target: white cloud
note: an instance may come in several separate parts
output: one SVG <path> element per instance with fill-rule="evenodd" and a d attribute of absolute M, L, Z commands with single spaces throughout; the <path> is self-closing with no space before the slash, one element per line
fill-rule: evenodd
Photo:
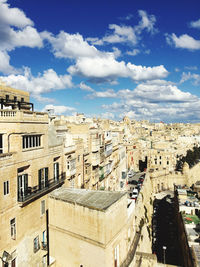
<path fill-rule="evenodd" d="M 6 0 L 1 0 L 0 3 L 0 23 L 2 24 L 10 25 L 21 28 L 22 27 L 24 27 L 28 25 L 33 25 L 33 22 L 28 18 L 26 16 L 23 11 L 17 8 L 10 8 L 10 6 L 7 2 Z"/>
<path fill-rule="evenodd" d="M 197 66 L 186 66 L 183 68 L 190 70 L 197 70 L 198 69 Z"/>
<path fill-rule="evenodd" d="M 115 117 L 115 115 L 113 113 L 109 112 L 104 112 L 106 113 L 101 113 L 101 117 L 103 118 L 110 119 L 114 119 Z"/>
<path fill-rule="evenodd" d="M 163 65 L 153 67 L 149 67 L 138 65 L 140 66 L 136 65 L 129 63 L 128 62 L 127 66 L 129 73 L 128 77 L 135 81 L 152 80 L 166 77 L 168 75 L 168 71 L 165 69 Z"/>
<path fill-rule="evenodd" d="M 5 73 L 3 74 L 17 73 L 17 70 L 10 65 L 10 56 L 8 55 L 6 51 L 0 51 L 0 72 Z"/>
<path fill-rule="evenodd" d="M 138 98 L 146 100 L 149 102 L 188 102 L 197 100 L 198 98 L 188 92 L 183 92 L 175 86 L 168 84 L 170 85 L 164 84 L 166 85 L 149 84 L 146 84 L 142 83 L 144 84 L 139 84 L 134 91 L 134 97 L 138 97 Z"/>
<path fill-rule="evenodd" d="M 192 21 L 190 24 L 191 27 L 194 28 L 200 29 L 200 19 L 196 21 Z"/>
<path fill-rule="evenodd" d="M 128 14 L 127 16 L 121 17 L 118 19 L 123 20 L 131 20 L 133 18 L 133 14 Z"/>
<path fill-rule="evenodd" d="M 116 43 L 129 42 L 134 45 L 137 43 L 137 37 L 135 33 L 134 28 L 130 26 L 121 26 L 114 24 L 110 24 L 109 27 L 109 29 L 114 31 L 114 33 L 110 35 L 105 36 L 102 40 L 103 42 L 112 43 Z"/>
<path fill-rule="evenodd" d="M 141 16 L 141 21 L 140 21 L 138 26 L 135 27 L 137 32 L 141 33 L 141 31 L 145 29 L 149 32 L 152 33 L 156 33 L 157 31 L 158 30 L 154 28 L 154 27 L 156 20 L 155 16 L 153 15 L 148 15 L 146 11 L 142 10 L 140 10 L 138 11 L 140 18 Z"/>
<path fill-rule="evenodd" d="M 46 32 L 41 33 L 41 36 L 45 39 L 46 39 L 51 43 L 55 57 L 62 58 L 69 58 L 76 59 L 82 57 L 95 57 L 101 54 L 94 46 L 88 44 L 88 42 L 84 40 L 82 36 L 78 33 L 74 34 L 70 34 L 63 31 L 61 31 L 57 36 L 53 36 L 53 34 Z"/>
<path fill-rule="evenodd" d="M 43 110 L 41 111 L 46 112 L 49 110 L 53 110 L 56 115 L 70 113 L 74 112 L 76 109 L 74 107 L 64 106 L 48 105 L 46 105 L 43 109 Z"/>
<path fill-rule="evenodd" d="M 94 91 L 92 94 L 88 95 L 88 98 L 115 98 L 117 96 L 116 92 L 112 89 L 107 89 L 109 90 L 101 91 Z"/>
<path fill-rule="evenodd" d="M 70 75 L 59 75 L 52 69 L 45 70 L 42 75 L 38 74 L 39 75 L 35 77 L 31 74 L 30 69 L 25 69 L 25 71 L 24 75 L 15 75 L 13 74 L 6 77 L 2 76 L 1 75 L 0 79 L 8 85 L 18 89 L 20 89 L 28 91 L 32 94 L 33 97 L 37 98 L 37 100 L 42 101 L 47 100 L 41 96 L 41 94 L 53 91 L 54 90 L 59 90 L 69 88 L 73 86 Z"/>
<path fill-rule="evenodd" d="M 131 51 L 127 51 L 126 54 L 133 56 L 135 56 L 139 54 L 140 52 L 140 50 L 138 49 L 134 49 Z"/>
<path fill-rule="evenodd" d="M 180 72 L 180 69 L 178 68 L 173 69 L 176 71 L 174 72 Z"/>
<path fill-rule="evenodd" d="M 102 45 L 106 43 L 124 43 L 128 44 L 132 46 L 136 45 L 141 38 L 141 33 L 145 30 L 150 33 L 153 34 L 157 32 L 157 30 L 155 27 L 156 19 L 154 15 L 151 15 L 147 14 L 147 12 L 143 10 L 139 10 L 138 13 L 141 20 L 139 22 L 136 26 L 119 25 L 115 24 L 110 24 L 108 27 L 111 32 L 108 32 L 102 39 L 96 38 L 87 38 L 88 41 L 95 45 Z"/>
<path fill-rule="evenodd" d="M 134 119 L 140 120 L 143 119 L 148 119 L 152 121 L 159 121 L 161 120 L 169 122 L 170 121 L 195 121 L 200 120 L 200 100 L 197 96 L 193 95 L 188 92 L 184 92 L 182 91 L 170 82 L 159 80 L 157 81 L 149 81 L 146 83 L 139 84 L 134 90 L 126 89 L 121 90 L 117 92 L 117 97 L 120 99 L 119 102 L 115 102 L 110 105 L 105 105 L 101 106 L 108 112 L 112 112 L 114 114 L 120 114 L 119 117 L 127 115 Z"/>
<path fill-rule="evenodd" d="M 180 82 L 181 83 L 188 81 L 186 80 L 191 80 L 195 81 L 192 83 L 195 85 L 199 85 L 200 83 L 200 75 L 198 74 L 194 74 L 193 72 L 193 74 L 190 72 L 187 73 L 183 72 L 182 75 Z"/>
<path fill-rule="evenodd" d="M 200 40 L 197 40 L 190 36 L 186 34 L 184 34 L 179 37 L 177 37 L 174 33 L 170 34 L 172 35 L 166 34 L 166 40 L 169 45 L 173 45 L 177 48 L 180 48 L 192 50 L 199 50 L 200 48 Z"/>
<path fill-rule="evenodd" d="M 94 91 L 91 87 L 87 85 L 83 82 L 82 81 L 79 85 L 80 89 L 85 90 L 83 91 L 93 92 Z"/>
<path fill-rule="evenodd" d="M 130 78 L 135 81 L 147 80 L 163 78 L 168 75 L 168 71 L 162 65 L 153 67 L 138 66 L 130 63 L 127 64 L 123 61 L 116 61 L 112 54 L 108 54 L 104 57 L 82 58 L 78 59 L 75 65 L 69 66 L 68 70 L 71 75 L 79 75 L 88 78 L 93 81 L 99 81 L 97 82 L 106 81 L 111 81 L 116 79 L 120 77 Z"/>
<path fill-rule="evenodd" d="M 0 68 L 0 71 L 5 74 L 19 72 L 10 65 L 8 52 L 15 49 L 17 47 L 25 46 L 31 48 L 36 47 L 40 48 L 44 45 L 40 35 L 37 31 L 33 26 L 33 22 L 28 18 L 26 16 L 23 11 L 17 8 L 11 8 L 9 4 L 8 4 L 6 0 L 1 0 L 0 3 L 0 56 L 2 60 Z M 2 66 L 5 62 L 5 64 L 2 68 Z"/>

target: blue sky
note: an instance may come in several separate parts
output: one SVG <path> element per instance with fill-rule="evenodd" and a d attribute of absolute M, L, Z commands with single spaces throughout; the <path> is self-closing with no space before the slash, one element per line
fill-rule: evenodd
<path fill-rule="evenodd" d="M 135 120 L 147 119 L 153 122 L 200 122 L 200 4 L 198 0 L 169 1 L 126 0 L 110 1 L 74 0 L 43 0 L 37 2 L 33 0 L 18 0 L 12 1 L 0 0 L 0 79 L 8 85 L 20 89 L 29 91 L 36 110 L 44 111 L 49 108 L 53 108 L 56 114 L 69 114 L 83 113 L 87 116 L 93 116 L 120 120 L 126 115 Z"/>

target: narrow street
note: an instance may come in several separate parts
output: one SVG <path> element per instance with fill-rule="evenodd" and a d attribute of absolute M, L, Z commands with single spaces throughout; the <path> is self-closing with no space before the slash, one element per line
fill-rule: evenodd
<path fill-rule="evenodd" d="M 172 192 L 162 192 L 155 197 L 154 204 L 154 212 L 152 220 L 153 237 L 152 248 L 152 252 L 156 254 L 159 262 L 169 264 L 182 266 L 182 259 L 178 237 L 177 224 L 175 220 L 174 198 Z"/>

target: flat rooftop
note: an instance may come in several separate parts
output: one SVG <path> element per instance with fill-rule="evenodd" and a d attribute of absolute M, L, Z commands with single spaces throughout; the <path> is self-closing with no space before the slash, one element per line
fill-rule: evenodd
<path fill-rule="evenodd" d="M 78 205 L 86 207 L 90 209 L 96 209 L 94 210 L 104 211 L 107 209 L 125 195 L 127 194 L 126 192 L 100 191 L 93 190 L 65 188 L 59 188 L 48 195 L 50 196 L 48 197 L 58 200 Z"/>

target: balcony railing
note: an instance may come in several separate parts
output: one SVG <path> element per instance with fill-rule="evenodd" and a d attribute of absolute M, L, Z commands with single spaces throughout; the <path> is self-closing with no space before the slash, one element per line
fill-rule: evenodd
<path fill-rule="evenodd" d="M 20 206 L 24 206 L 30 203 L 36 199 L 39 198 L 55 189 L 63 184 L 65 179 L 65 173 L 62 173 L 58 178 L 57 180 L 53 179 L 48 180 L 48 182 L 42 189 L 39 185 L 32 187 L 28 187 L 28 191 L 23 194 L 22 195 L 19 191 L 18 194 L 18 201 L 20 204 Z"/>

